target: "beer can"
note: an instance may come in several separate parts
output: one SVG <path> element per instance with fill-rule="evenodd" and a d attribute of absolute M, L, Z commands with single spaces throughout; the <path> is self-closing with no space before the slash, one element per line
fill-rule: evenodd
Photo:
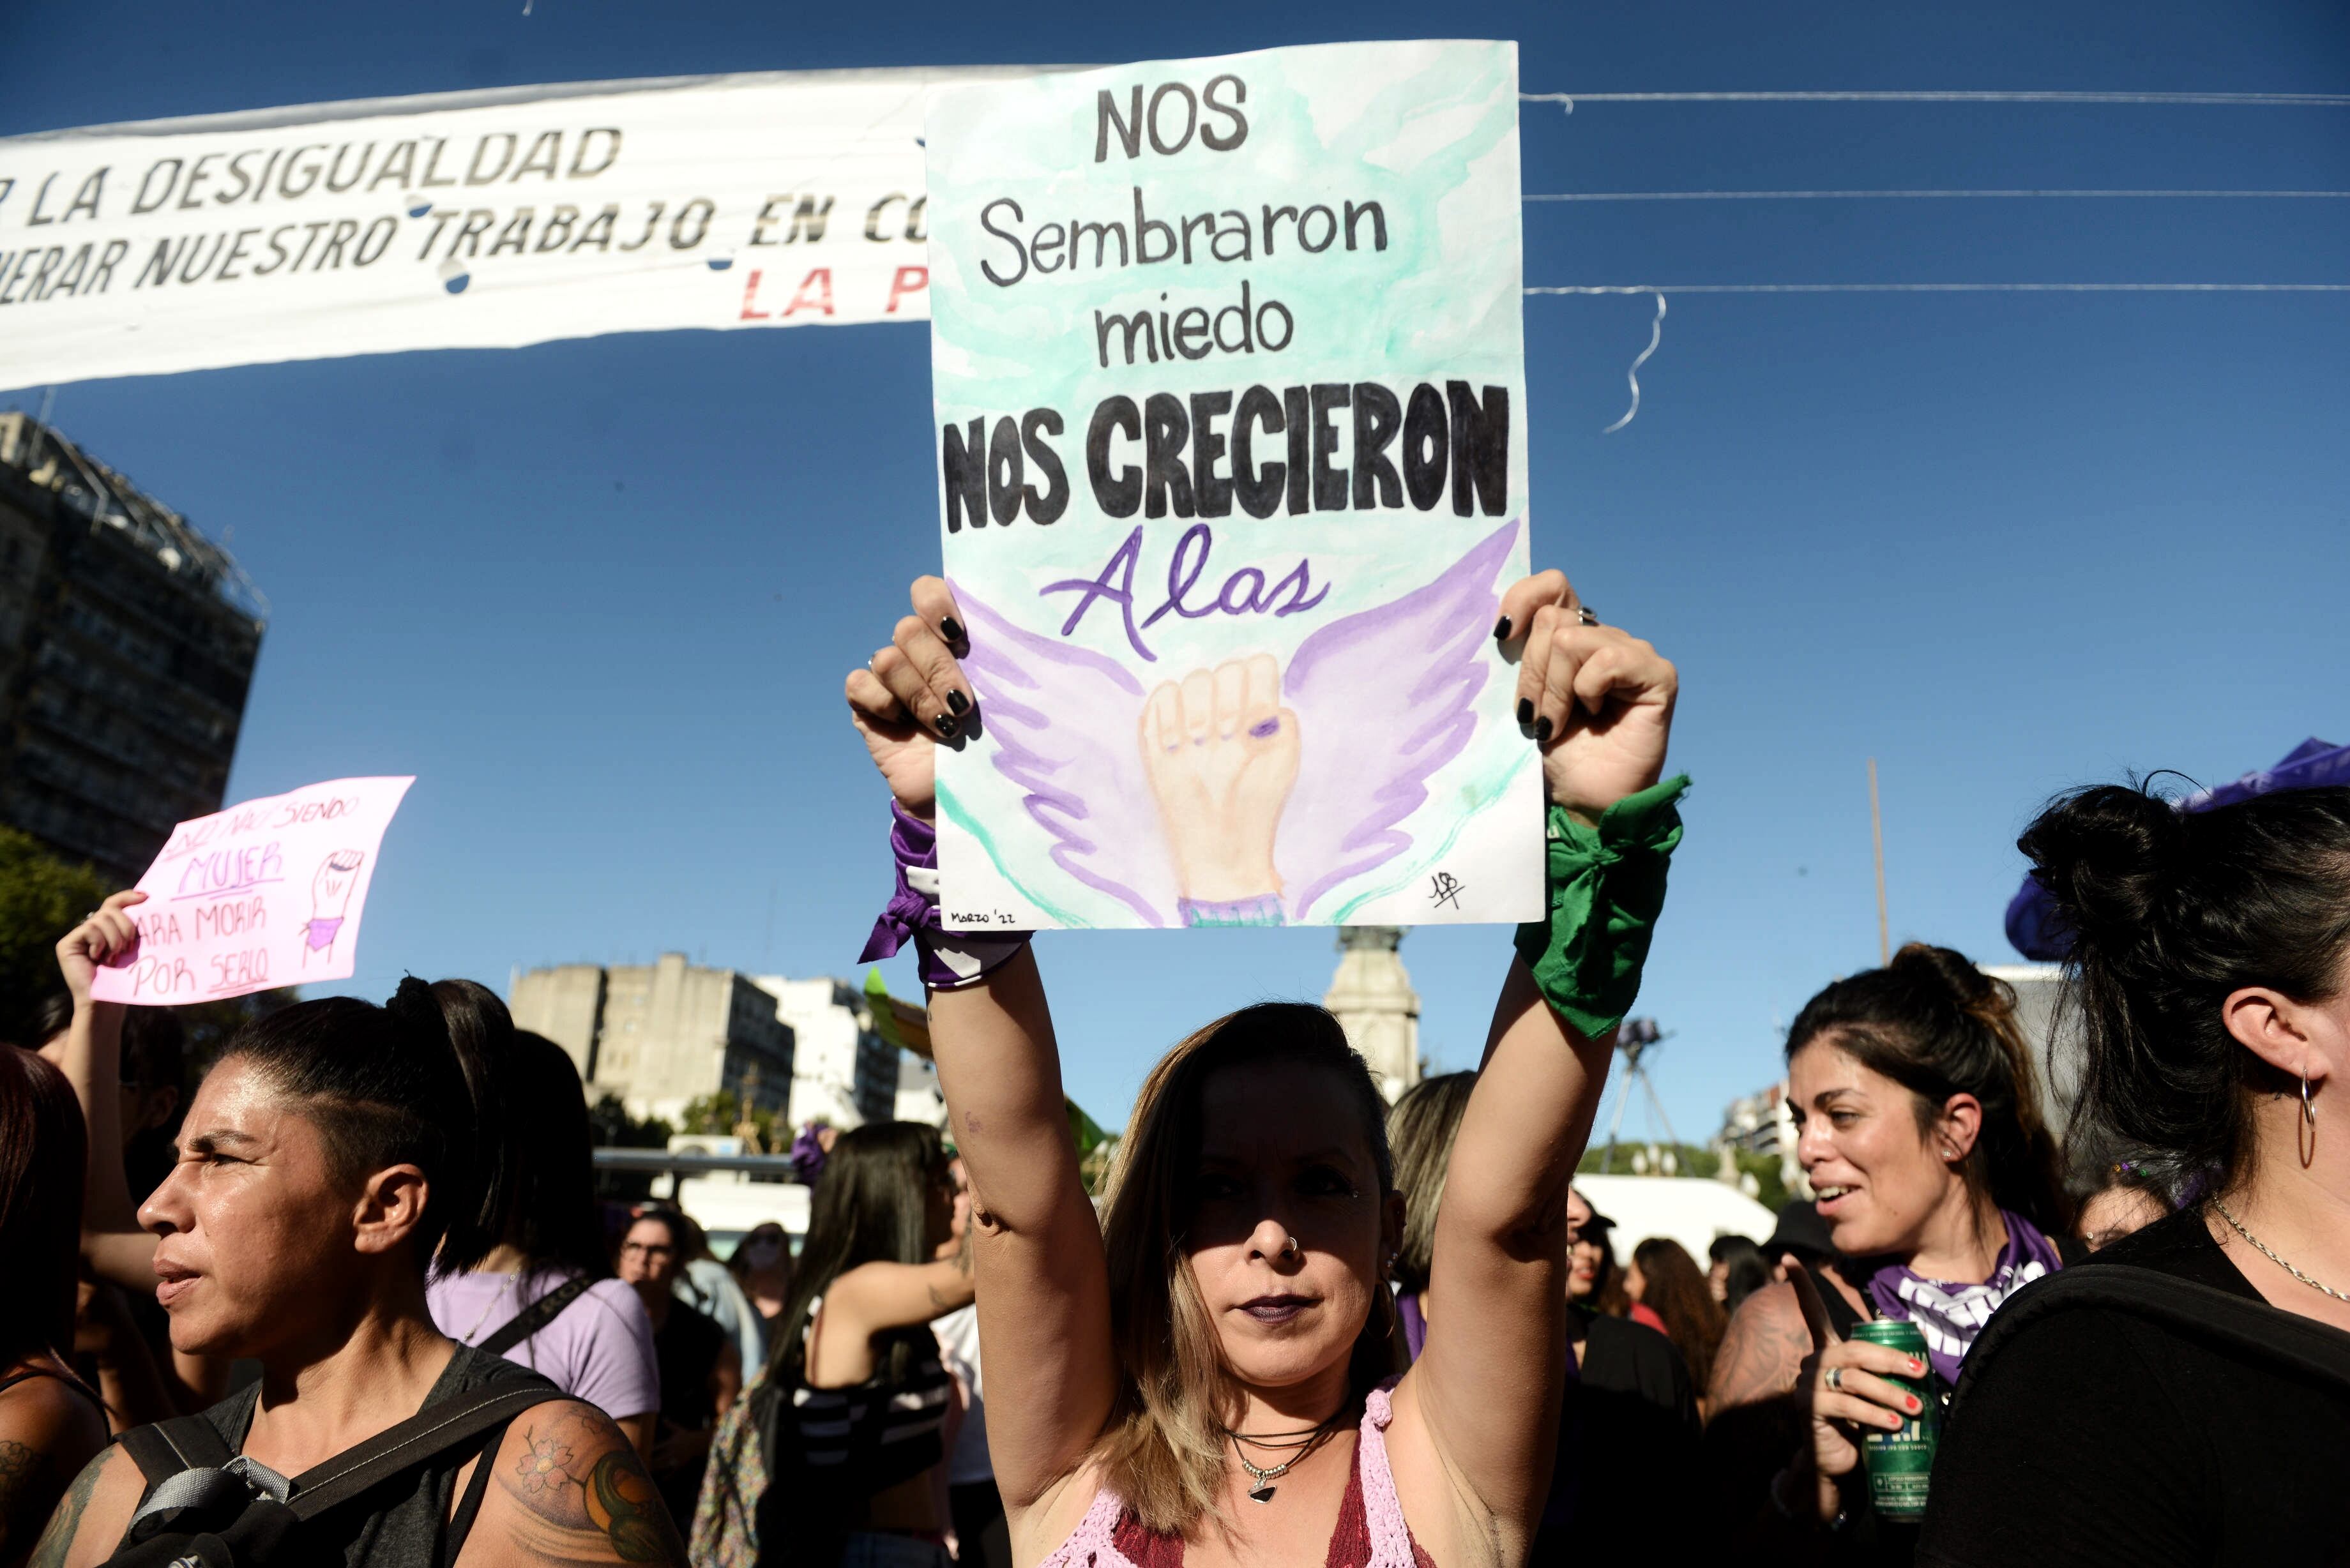
<path fill-rule="evenodd" d="M 1902 1428 L 1896 1432 L 1871 1427 L 1863 1435 L 1864 1455 L 1874 1511 L 1880 1519 L 1911 1523 L 1922 1519 L 1927 1506 L 1931 1469 L 1938 1446 L 1940 1413 L 1927 1376 L 1909 1377 L 1879 1373 L 1875 1375 L 1918 1397 L 1920 1411 L 1906 1415 Z M 1914 1323 L 1903 1320 L 1877 1319 L 1855 1324 L 1848 1336 L 1855 1341 L 1883 1345 L 1925 1364 L 1928 1354 L 1923 1334 Z"/>

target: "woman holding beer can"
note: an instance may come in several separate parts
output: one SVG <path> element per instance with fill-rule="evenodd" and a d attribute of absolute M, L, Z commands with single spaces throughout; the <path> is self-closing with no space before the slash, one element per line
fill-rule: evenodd
<path fill-rule="evenodd" d="M 2036 1074 L 2016 1020 L 2013 992 L 1952 950 L 1912 943 L 1886 967 L 1837 981 L 1807 1002 L 1788 1035 L 1788 1099 L 1799 1136 L 1797 1152 L 1840 1257 L 1751 1296 L 1734 1317 L 1715 1359 L 1710 1389 L 1716 1421 L 1708 1444 L 1726 1469 L 1731 1503 L 1771 1535 L 1853 1527 L 1865 1538 L 1885 1521 L 1911 1525 L 1923 1515 L 1939 1410 L 1981 1325 L 2013 1290 L 2063 1265 L 2056 1241 L 2066 1221 L 2054 1144 L 2041 1117 Z"/>

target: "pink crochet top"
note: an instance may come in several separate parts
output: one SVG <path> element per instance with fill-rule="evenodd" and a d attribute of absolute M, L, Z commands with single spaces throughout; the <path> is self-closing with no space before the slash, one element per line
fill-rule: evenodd
<path fill-rule="evenodd" d="M 1356 1459 L 1324 1568 L 1436 1568 L 1432 1561 L 1414 1542 L 1402 1513 L 1382 1434 L 1392 1419 L 1389 1380 L 1368 1394 Z M 1184 1554 L 1182 1539 L 1148 1532 L 1127 1512 L 1122 1500 L 1107 1487 L 1100 1490 L 1077 1528 L 1039 1568 L 1180 1568 Z"/>

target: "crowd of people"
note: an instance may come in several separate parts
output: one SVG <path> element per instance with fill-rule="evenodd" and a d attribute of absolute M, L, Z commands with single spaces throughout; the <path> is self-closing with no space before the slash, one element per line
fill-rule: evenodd
<path fill-rule="evenodd" d="M 2095 786 L 2053 803 L 2021 840 L 2071 938 L 2080 1091 L 2061 1147 L 2012 992 L 1956 951 L 1918 943 L 1819 991 L 1786 1035 L 1787 1095 L 1809 1192 L 1764 1240 L 1623 1238 L 1572 1180 L 1664 899 L 1687 780 L 1664 776 L 1679 678 L 1656 649 L 1593 617 L 1555 571 L 1510 587 L 1493 634 L 1520 669 L 1520 715 L 1546 779 L 1548 915 L 1517 931 L 1480 1066 L 1421 1082 L 1391 1107 L 1326 1011 L 1267 1002 L 1201 1024 L 1149 1071 L 1101 1197 L 1080 1179 L 1043 970 L 1025 935 L 960 936 L 938 919 L 932 763 L 975 709 L 952 593 L 932 577 L 846 696 L 889 795 L 899 884 L 868 955 L 913 944 L 926 985 L 947 1127 L 879 1122 L 806 1144 L 806 1233 L 763 1223 L 718 1257 L 702 1226 L 672 1204 L 598 1199 L 586 1096 L 572 1059 L 469 980 L 403 981 L 388 1002 L 301 1001 L 248 1023 L 190 1083 L 170 1012 L 95 1002 L 91 975 L 134 944 L 137 892 L 116 894 L 58 941 L 59 992 L 33 1037 L 0 1050 L 0 1250 L 19 1277 L 0 1297 L 0 1565 L 673 1563 L 866 1568 L 1210 1568 L 1227 1563 L 1441 1568 L 1721 1553 L 1739 1563 L 2176 1563 L 2332 1557 L 2340 1510 L 2322 1473 L 2350 1444 L 2350 1144 L 2333 1090 L 2350 1050 L 2350 790 L 2304 790 L 2189 814 L 2142 788 Z"/>

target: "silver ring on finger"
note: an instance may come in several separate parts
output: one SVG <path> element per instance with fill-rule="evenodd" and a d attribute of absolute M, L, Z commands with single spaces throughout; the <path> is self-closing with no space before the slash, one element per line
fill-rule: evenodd
<path fill-rule="evenodd" d="M 1840 1366 L 1831 1366 L 1826 1371 L 1824 1377 L 1825 1386 L 1831 1391 L 1842 1392 L 1842 1374 L 1844 1369 Z"/>
<path fill-rule="evenodd" d="M 1601 624 L 1600 619 L 1589 606 L 1583 604 L 1577 604 L 1571 609 L 1576 624 L 1583 627 L 1594 627 Z"/>

